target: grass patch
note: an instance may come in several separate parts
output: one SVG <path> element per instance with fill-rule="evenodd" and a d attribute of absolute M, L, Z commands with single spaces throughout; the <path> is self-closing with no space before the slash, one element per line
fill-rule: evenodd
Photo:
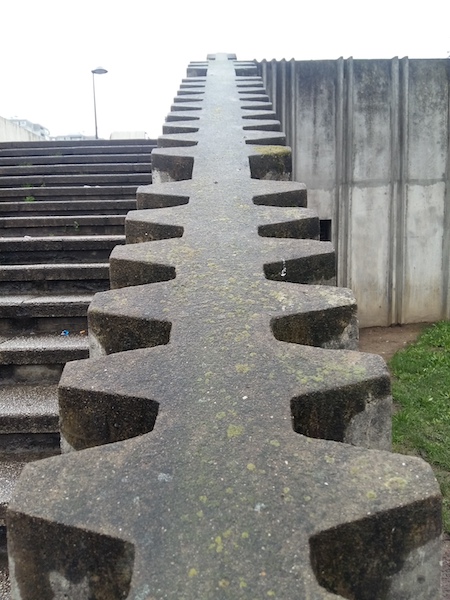
<path fill-rule="evenodd" d="M 392 385 L 394 401 L 399 408 L 393 419 L 393 440 L 394 451 L 419 456 L 425 459 L 432 467 L 441 487 L 444 507 L 444 530 L 450 534 L 450 322 L 438 322 L 424 331 L 415 343 L 396 353 L 390 361 L 390 366 L 393 377 Z"/>

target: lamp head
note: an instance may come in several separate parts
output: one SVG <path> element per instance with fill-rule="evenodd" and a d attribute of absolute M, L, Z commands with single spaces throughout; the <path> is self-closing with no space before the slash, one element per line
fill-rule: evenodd
<path fill-rule="evenodd" d="M 94 74 L 106 74 L 108 71 L 102 67 L 97 67 L 97 68 L 92 70 L 91 72 Z"/>

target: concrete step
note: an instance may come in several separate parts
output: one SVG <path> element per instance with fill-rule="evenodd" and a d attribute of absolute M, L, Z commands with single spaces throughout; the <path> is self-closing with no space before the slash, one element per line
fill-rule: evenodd
<path fill-rule="evenodd" d="M 0 265 L 24 265 L 42 263 L 58 264 L 63 263 L 72 263 L 107 262 L 110 254 L 114 247 L 125 243 L 125 235 L 84 236 L 74 236 L 34 237 L 20 237 L 0 238 Z"/>
<path fill-rule="evenodd" d="M 1 453 L 0 464 L 0 529 L 6 528 L 6 511 L 16 484 L 24 466 L 29 462 L 39 460 L 60 454 L 59 441 L 59 434 L 51 434 L 35 435 L 29 437 L 30 445 L 27 447 L 22 446 L 20 439 L 16 436 L 17 442 L 15 451 L 8 451 L 8 448 L 3 449 L 2 445 L 3 439 L 10 436 L 0 436 L 0 449 Z M 2 595 L 0 600 L 6 600 L 10 597 Z M 6 585 L 3 581 L 1 590 Z M 5 577 L 6 573 L 1 575 Z"/>
<path fill-rule="evenodd" d="M 84 216 L 91 215 L 125 215 L 131 210 L 136 210 L 136 199 L 122 200 L 112 200 L 104 199 L 102 200 L 91 200 L 87 201 L 83 200 L 73 201 L 64 200 L 48 201 L 42 200 L 30 202 L 19 201 L 19 202 L 0 202 L 0 215 L 6 215 L 10 217 L 19 216 L 60 215 L 75 216 L 79 215 Z"/>
<path fill-rule="evenodd" d="M 0 385 L 0 435 L 21 435 L 55 433 L 59 432 L 58 411 L 58 393 L 56 384 L 48 384 L 46 385 Z M 0 436 L 0 449 L 2 444 Z"/>
<path fill-rule="evenodd" d="M 25 269 L 23 265 L 4 265 L 0 270 L 0 294 L 69 294 L 97 292 L 109 289 L 109 265 L 105 263 L 63 263 L 59 264 L 28 264 Z"/>
<path fill-rule="evenodd" d="M 25 463 L 59 453 L 59 435 L 57 385 L 66 362 L 88 357 L 87 308 L 94 293 L 109 288 L 109 269 L 107 259 L 113 247 L 124 242 L 124 217 L 127 212 L 136 208 L 136 187 L 151 183 L 151 152 L 155 145 L 154 141 L 116 141 L 91 140 L 83 143 L 64 142 L 8 143 L 0 144 L 0 297 L 0 526 L 3 533 L 6 508 L 16 481 Z"/>
<path fill-rule="evenodd" d="M 7 217 L 0 217 L 0 237 L 10 237 L 29 236 L 36 237 L 72 235 L 70 236 L 103 235 L 123 235 L 124 231 L 125 215 L 80 215 L 75 218 L 71 216 L 34 216 L 15 217 L 11 216 Z"/>
<path fill-rule="evenodd" d="M 121 153 L 144 152 L 151 148 L 156 147 L 157 142 L 155 139 L 143 140 L 93 140 L 82 140 L 78 141 L 62 140 L 30 141 L 0 142 L 0 155 L 7 155 L 13 152 L 24 154 L 28 152 L 44 152 L 48 154 L 59 154 L 63 155 L 77 153 L 81 154 L 86 153 L 95 153 L 99 154 L 108 153 Z"/>
<path fill-rule="evenodd" d="M 151 148 L 147 152 L 138 154 L 90 154 L 54 155 L 34 156 L 36 155 L 22 156 L 2 156 L 0 153 L 0 166 L 62 165 L 105 164 L 119 164 L 124 166 L 129 163 L 144 163 L 151 164 Z"/>
<path fill-rule="evenodd" d="M 100 154 L 104 155 L 113 154 L 120 154 L 147 153 L 157 146 L 142 145 L 128 146 L 123 145 L 119 146 L 96 146 L 94 147 L 85 145 L 81 146 L 72 146 L 60 147 L 45 147 L 41 146 L 15 147 L 0 146 L 0 157 L 16 157 L 20 158 L 30 156 L 62 156 L 85 155 Z"/>
<path fill-rule="evenodd" d="M 8 141 L 0 143 L 0 147 L 40 147 L 44 146 L 49 147 L 69 147 L 78 145 L 83 146 L 115 146 L 124 145 L 128 146 L 139 145 L 151 145 L 156 143 L 156 139 L 145 138 L 147 139 L 137 138 L 115 139 L 93 138 L 85 138 L 87 139 L 79 140 L 54 139 L 48 140 L 24 141 Z"/>
<path fill-rule="evenodd" d="M 88 339 L 86 335 L 70 335 L 66 336 L 44 334 L 0 338 L 0 380 L 3 385 L 12 384 L 58 383 L 64 366 L 66 362 L 87 358 L 89 353 Z"/>
<path fill-rule="evenodd" d="M 88 162 L 83 164 L 57 164 L 25 165 L 3 166 L 0 165 L 0 182 L 6 177 L 15 176 L 25 178 L 32 176 L 45 176 L 46 178 L 50 176 L 61 175 L 111 174 L 122 175 L 134 173 L 138 173 L 151 174 L 151 162 L 125 163 L 111 163 L 113 164 Z"/>
<path fill-rule="evenodd" d="M 46 334 L 31 335 L 9 337 L 0 337 L 0 365 L 27 365 L 25 364 L 37 365 L 52 363 L 60 364 L 73 360 L 78 360 L 87 357 L 88 349 L 88 339 L 86 335 L 67 335 L 69 336 Z"/>
<path fill-rule="evenodd" d="M 47 295 L 23 294 L 21 295 L 6 295 L 0 296 L 0 335 L 5 336 L 18 335 L 28 333 L 46 333 L 59 334 L 64 330 L 74 333 L 79 333 L 87 330 L 87 310 L 94 294 L 60 295 Z"/>
<path fill-rule="evenodd" d="M 18 187 L 0 188 L 0 203 L 4 201 L 22 201 L 28 203 L 32 203 L 40 201 L 61 201 L 68 202 L 88 200 L 90 201 L 101 200 L 135 200 L 137 185 L 110 185 L 100 186 L 87 184 L 81 186 L 77 185 L 46 187 Z"/>
<path fill-rule="evenodd" d="M 23 457 L 18 460 L 13 457 L 2 457 L 0 464 L 0 526 L 5 527 L 6 525 L 6 516 L 7 508 L 17 481 L 27 460 Z"/>
<path fill-rule="evenodd" d="M 45 385 L 0 385 L 0 526 L 4 527 L 7 507 L 17 480 L 24 466 L 28 462 L 52 456 L 60 453 L 57 384 Z"/>
<path fill-rule="evenodd" d="M 27 192 L 27 188 L 41 186 L 45 188 L 51 187 L 74 186 L 81 186 L 85 185 L 96 186 L 127 185 L 146 185 L 151 183 L 151 175 L 149 171 L 145 173 L 92 174 L 54 175 L 4 176 L 0 177 L 0 188 L 21 188 Z"/>
<path fill-rule="evenodd" d="M 59 435 L 58 396 L 56 384 L 44 385 L 0 385 L 0 527 L 4 527 L 5 523 L 6 510 L 17 480 L 24 466 L 28 462 L 52 456 L 60 453 Z"/>

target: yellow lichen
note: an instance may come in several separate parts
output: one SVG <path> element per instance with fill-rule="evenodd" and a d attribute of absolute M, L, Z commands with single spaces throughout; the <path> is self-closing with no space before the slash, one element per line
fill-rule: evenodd
<path fill-rule="evenodd" d="M 227 437 L 230 439 L 242 435 L 244 431 L 244 427 L 240 425 L 236 425 L 230 424 L 227 429 Z"/>

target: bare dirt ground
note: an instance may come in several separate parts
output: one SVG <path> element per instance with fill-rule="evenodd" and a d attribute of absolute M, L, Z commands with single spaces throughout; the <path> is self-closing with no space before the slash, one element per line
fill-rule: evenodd
<path fill-rule="evenodd" d="M 379 354 L 387 361 L 400 349 L 405 347 L 412 342 L 416 340 L 417 336 L 430 324 L 422 323 L 410 324 L 401 326 L 381 327 L 375 327 L 365 328 L 360 330 L 360 343 L 359 347 L 361 351 L 366 352 Z"/>
<path fill-rule="evenodd" d="M 415 341 L 417 337 L 429 324 L 423 323 L 411 324 L 401 326 L 364 328 L 360 330 L 360 350 L 364 352 L 380 354 L 387 361 L 400 349 Z M 450 537 L 444 534 L 443 541 L 441 592 L 441 600 L 450 600 Z"/>

